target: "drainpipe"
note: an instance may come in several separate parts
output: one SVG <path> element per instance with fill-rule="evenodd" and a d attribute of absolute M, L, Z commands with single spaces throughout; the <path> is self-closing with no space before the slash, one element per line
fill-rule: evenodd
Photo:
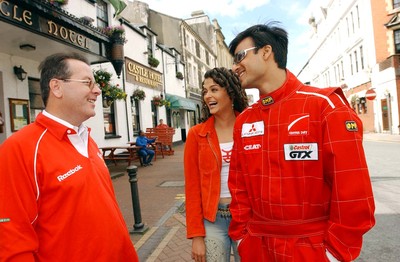
<path fill-rule="evenodd" d="M 130 140 L 129 123 L 128 115 L 130 115 L 128 111 L 127 101 L 125 100 L 126 115 L 127 131 L 127 136 L 129 142 Z M 121 72 L 122 76 L 122 82 L 123 90 L 126 94 L 126 90 L 125 73 L 125 62 Z M 127 93 L 127 98 L 125 99 L 129 98 L 130 100 L 130 95 L 129 97 Z"/>

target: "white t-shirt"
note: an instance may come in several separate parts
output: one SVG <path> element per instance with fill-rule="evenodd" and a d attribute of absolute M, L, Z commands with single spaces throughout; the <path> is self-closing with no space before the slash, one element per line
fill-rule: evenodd
<path fill-rule="evenodd" d="M 231 196 L 228 186 L 228 180 L 230 161 L 232 152 L 233 142 L 229 142 L 227 143 L 220 143 L 221 154 L 222 156 L 221 177 L 221 184 L 220 197 L 223 198 L 230 198 Z"/>

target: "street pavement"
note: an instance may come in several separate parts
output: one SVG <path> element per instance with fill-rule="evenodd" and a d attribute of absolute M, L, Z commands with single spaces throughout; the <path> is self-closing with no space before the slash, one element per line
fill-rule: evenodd
<path fill-rule="evenodd" d="M 127 171 L 128 165 L 126 161 L 119 161 L 115 166 L 112 162 L 108 166 L 111 174 L 116 196 L 121 210 L 127 225 L 133 243 L 138 253 L 140 261 L 150 262 L 155 261 L 161 262 L 192 261 L 191 256 L 191 241 L 186 238 L 186 224 L 185 219 L 183 158 L 184 144 L 174 146 L 174 155 L 164 156 L 158 155 L 152 166 L 145 167 L 141 167 L 138 161 L 130 164 L 137 166 L 137 182 L 131 179 L 131 184 Z M 400 135 L 367 133 L 363 135 L 365 141 L 376 141 L 400 143 Z M 134 213 L 132 203 L 140 203 L 140 212 Z M 138 195 L 139 201 L 132 199 L 132 193 Z"/>

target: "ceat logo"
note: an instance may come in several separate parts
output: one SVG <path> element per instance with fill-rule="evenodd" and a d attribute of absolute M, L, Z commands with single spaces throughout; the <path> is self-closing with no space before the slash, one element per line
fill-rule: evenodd
<path fill-rule="evenodd" d="M 249 137 L 263 135 L 264 133 L 264 122 L 262 121 L 257 121 L 259 122 L 248 123 L 244 123 L 242 126 L 242 132 L 241 136 L 244 137 Z"/>
<path fill-rule="evenodd" d="M 244 146 L 244 150 L 253 150 L 260 149 L 261 147 L 261 145 L 259 144 L 251 144 L 253 145 L 248 145 Z"/>

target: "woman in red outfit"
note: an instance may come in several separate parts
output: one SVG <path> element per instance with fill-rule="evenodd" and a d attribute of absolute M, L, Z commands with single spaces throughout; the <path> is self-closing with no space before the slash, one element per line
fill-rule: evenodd
<path fill-rule="evenodd" d="M 235 252 L 235 261 L 239 260 L 235 245 L 228 236 L 228 228 L 230 221 L 229 203 L 231 199 L 227 184 L 231 151 L 233 143 L 233 127 L 237 115 L 247 107 L 247 98 L 246 94 L 239 84 L 237 76 L 232 71 L 225 68 L 215 68 L 206 72 L 204 76 L 202 95 L 202 104 L 203 122 L 190 129 L 186 143 L 184 157 L 187 223 L 187 237 L 192 240 L 192 258 L 196 261 L 229 261 L 232 246 Z"/>

